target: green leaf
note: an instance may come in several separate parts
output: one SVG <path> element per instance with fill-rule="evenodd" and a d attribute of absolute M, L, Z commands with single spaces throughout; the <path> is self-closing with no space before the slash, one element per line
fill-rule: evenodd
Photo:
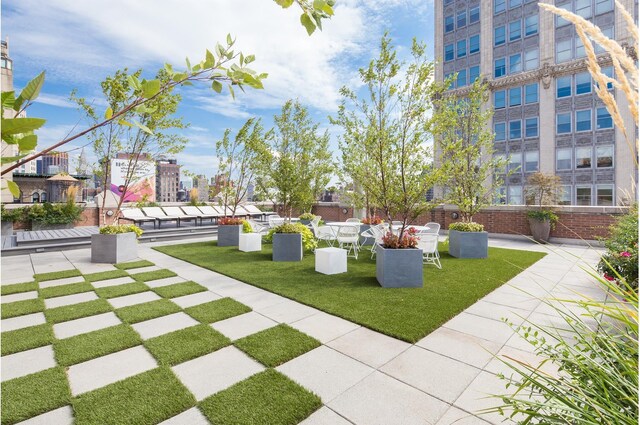
<path fill-rule="evenodd" d="M 235 93 L 231 85 L 228 85 L 229 91 L 233 99 L 235 100 Z"/>
<path fill-rule="evenodd" d="M 171 64 L 167 63 L 165 63 L 164 66 L 164 68 L 167 72 L 169 76 L 172 76 L 174 73 L 173 69 Z"/>
<path fill-rule="evenodd" d="M 217 93 L 221 93 L 222 89 L 222 85 L 219 81 L 215 80 L 212 83 L 212 87 L 215 92 Z"/>
<path fill-rule="evenodd" d="M 16 100 L 13 107 L 15 111 L 19 111 L 25 101 L 31 101 L 37 98 L 44 83 L 45 77 L 45 73 L 43 70 L 40 74 L 30 81 L 29 81 Z"/>
<path fill-rule="evenodd" d="M 215 63 L 215 57 L 211 51 L 207 49 L 206 52 L 206 57 L 205 62 L 203 67 L 204 69 L 213 67 L 213 66 Z"/>
<path fill-rule="evenodd" d="M 20 195 L 20 190 L 18 186 L 15 182 L 8 180 L 6 180 L 7 184 L 7 187 L 13 196 L 14 198 L 18 198 Z"/>
<path fill-rule="evenodd" d="M 316 26 L 312 19 L 306 14 L 302 14 L 300 18 L 301 23 L 305 28 L 309 36 L 312 35 L 316 28 Z"/>
<path fill-rule="evenodd" d="M 313 8 L 318 11 L 322 10 L 326 3 L 324 0 L 314 0 L 313 4 Z"/>
<path fill-rule="evenodd" d="M 135 126 L 139 128 L 146 133 L 153 135 L 153 133 L 149 128 L 142 124 L 137 121 L 132 122 Z"/>
<path fill-rule="evenodd" d="M 33 131 L 41 127 L 46 121 L 45 119 L 37 118 L 2 118 L 1 122 L 3 139 L 5 134 L 9 135 L 14 134 L 27 133 L 25 132 Z"/>
<path fill-rule="evenodd" d="M 133 124 L 130 123 L 123 119 L 120 119 L 118 122 L 119 125 L 123 125 L 129 127 L 133 127 Z"/>
<path fill-rule="evenodd" d="M 293 0 L 274 0 L 275 2 L 283 8 L 288 8 L 293 4 Z"/>
<path fill-rule="evenodd" d="M 254 61 L 255 59 L 255 55 L 251 54 L 252 55 L 247 55 L 245 58 L 245 64 L 248 64 Z"/>
<path fill-rule="evenodd" d="M 227 34 L 226 40 L 228 45 L 231 46 L 233 44 L 233 40 L 230 34 Z"/>
<path fill-rule="evenodd" d="M 330 5 L 326 4 L 325 4 L 322 9 L 322 11 L 326 13 L 327 15 L 331 16 L 335 15 L 334 14 L 333 8 Z"/>
<path fill-rule="evenodd" d="M 17 141 L 17 143 L 21 152 L 27 152 L 33 150 L 37 145 L 37 136 L 34 134 L 30 134 L 23 137 Z"/>
<path fill-rule="evenodd" d="M 137 77 L 133 75 L 128 75 L 127 78 L 127 80 L 130 86 L 137 90 L 139 90 L 141 87 L 140 83 Z"/>
<path fill-rule="evenodd" d="M 220 43 L 216 43 L 216 47 L 215 49 L 218 56 L 219 57 L 224 56 L 225 52 L 225 50 Z"/>
<path fill-rule="evenodd" d="M 143 81 L 142 86 L 143 96 L 148 99 L 156 95 L 160 90 L 160 81 L 156 79 L 153 80 Z"/>
<path fill-rule="evenodd" d="M 23 154 L 23 155 L 14 156 L 10 157 L 6 157 L 4 156 L 0 158 L 0 164 L 5 165 L 3 164 L 11 163 L 15 162 L 27 156 L 27 154 Z"/>
<path fill-rule="evenodd" d="M 188 58 L 188 57 L 185 58 L 187 69 L 189 73 L 193 71 L 192 70 L 191 64 Z"/>
<path fill-rule="evenodd" d="M 111 119 L 113 115 L 113 111 L 111 107 L 108 107 L 106 111 L 105 110 L 104 118 L 108 120 Z"/>
<path fill-rule="evenodd" d="M 6 92 L 2 92 L 1 97 L 2 105 L 2 109 L 12 109 L 15 102 L 15 92 L 13 91 L 8 91 Z"/>

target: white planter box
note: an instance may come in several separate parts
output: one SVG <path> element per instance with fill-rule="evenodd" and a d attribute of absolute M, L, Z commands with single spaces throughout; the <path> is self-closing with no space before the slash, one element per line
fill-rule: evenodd
<path fill-rule="evenodd" d="M 239 236 L 239 250 L 245 252 L 250 252 L 261 251 L 261 247 L 262 237 L 259 233 L 241 233 Z"/>
<path fill-rule="evenodd" d="M 347 250 L 343 249 L 330 247 L 331 248 L 326 248 L 316 249 L 315 254 L 315 271 L 326 275 L 338 274 L 347 272 Z"/>

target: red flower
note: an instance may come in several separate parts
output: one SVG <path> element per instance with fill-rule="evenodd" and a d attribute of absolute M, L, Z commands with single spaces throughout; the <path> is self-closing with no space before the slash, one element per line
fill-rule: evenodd
<path fill-rule="evenodd" d="M 631 257 L 631 254 L 627 251 L 622 251 L 624 252 L 620 252 L 620 256 L 625 257 Z"/>
<path fill-rule="evenodd" d="M 615 279 L 615 278 L 606 273 L 604 273 L 604 278 L 609 281 L 614 281 Z"/>

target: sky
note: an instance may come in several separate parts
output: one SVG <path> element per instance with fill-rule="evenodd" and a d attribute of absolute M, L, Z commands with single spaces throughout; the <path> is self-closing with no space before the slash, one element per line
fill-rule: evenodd
<path fill-rule="evenodd" d="M 143 75 L 150 79 L 167 62 L 177 70 L 184 69 L 186 56 L 194 63 L 203 60 L 205 49 L 213 50 L 217 41 L 223 42 L 229 32 L 236 40 L 235 48 L 257 57 L 251 67 L 259 73 L 269 73 L 262 90 L 248 89 L 234 100 L 225 92 L 217 94 L 205 85 L 181 88 L 182 100 L 178 113 L 190 127 L 180 133 L 190 139 L 184 151 L 176 156 L 183 169 L 210 177 L 216 174 L 215 143 L 228 127 L 237 131 L 249 117 L 261 117 L 265 128 L 273 126 L 273 119 L 287 99 L 296 98 L 309 108 L 311 117 L 331 134 L 331 149 L 336 153 L 340 129 L 329 124 L 328 116 L 336 114 L 340 97 L 338 91 L 344 85 L 356 90 L 360 87 L 358 70 L 376 56 L 380 39 L 386 31 L 390 34 L 400 58 L 407 57 L 413 36 L 427 44 L 429 55 L 433 59 L 433 0 L 336 0 L 334 18 L 323 22 L 323 31 L 316 31 L 310 38 L 299 22 L 300 9 L 296 6 L 284 10 L 271 0 L 92 0 L 3 0 L 2 5 L 2 39 L 9 39 L 9 52 L 14 68 L 14 86 L 17 91 L 44 69 L 47 80 L 38 99 L 28 110 L 28 116 L 44 118 L 48 121 L 38 132 L 38 151 L 86 128 L 89 124 L 69 97 L 72 90 L 94 104 L 98 110 L 107 108 L 100 90 L 100 82 L 120 69 L 143 70 Z M 88 139 L 79 139 L 59 149 L 77 157 L 83 145 L 90 163 L 96 162 Z"/>

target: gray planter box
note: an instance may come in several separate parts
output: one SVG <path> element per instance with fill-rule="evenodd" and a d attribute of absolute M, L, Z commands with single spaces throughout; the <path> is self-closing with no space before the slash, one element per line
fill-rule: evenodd
<path fill-rule="evenodd" d="M 3 236 L 9 236 L 13 235 L 13 222 L 7 221 L 2 221 L 1 223 L 1 227 L 0 234 Z"/>
<path fill-rule="evenodd" d="M 449 254 L 454 257 L 459 258 L 488 258 L 488 232 L 462 232 L 454 230 L 449 230 Z"/>
<path fill-rule="evenodd" d="M 301 261 L 303 257 L 302 235 L 298 233 L 273 233 L 273 248 L 272 261 Z"/>
<path fill-rule="evenodd" d="M 423 286 L 423 263 L 422 250 L 418 249 L 386 249 L 378 245 L 376 255 L 376 277 L 378 282 L 382 287 L 389 288 L 414 288 Z"/>
<path fill-rule="evenodd" d="M 217 245 L 222 247 L 229 246 L 239 246 L 239 236 L 242 231 L 242 225 L 218 225 L 217 241 Z"/>
<path fill-rule="evenodd" d="M 32 231 L 52 230 L 56 230 L 69 229 L 75 228 L 73 223 L 65 224 L 44 224 L 36 222 L 32 222 L 31 227 Z"/>
<path fill-rule="evenodd" d="M 372 246 L 375 240 L 374 238 L 368 238 L 360 236 L 360 241 L 359 241 L 361 246 Z M 372 225 L 366 224 L 361 224 L 360 227 L 360 233 L 362 233 L 370 229 Z"/>
<path fill-rule="evenodd" d="M 137 241 L 136 234 L 132 232 L 117 234 L 95 234 L 91 235 L 91 261 L 94 263 L 108 263 L 113 264 L 135 260 L 138 257 L 137 252 Z"/>
<path fill-rule="evenodd" d="M 299 221 L 301 224 L 305 225 L 305 226 L 310 224 L 311 222 L 311 220 L 301 219 Z"/>
<path fill-rule="evenodd" d="M 529 223 L 531 232 L 533 238 L 536 242 L 546 244 L 549 239 L 551 229 L 551 225 L 550 220 L 539 220 L 535 218 L 528 218 Z"/>

